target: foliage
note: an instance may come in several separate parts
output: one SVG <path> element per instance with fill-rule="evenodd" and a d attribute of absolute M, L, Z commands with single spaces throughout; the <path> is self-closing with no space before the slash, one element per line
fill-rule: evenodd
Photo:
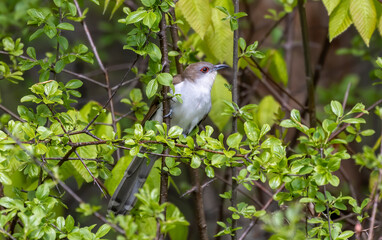
<path fill-rule="evenodd" d="M 218 75 L 212 93 L 211 121 L 217 128 L 207 125 L 202 129 L 197 128 L 188 136 L 184 136 L 180 127 L 148 121 L 142 126 L 142 121 L 149 108 L 145 100 L 156 97 L 163 102 L 170 98 L 181 100 L 181 95 L 174 95 L 173 77 L 177 58 L 184 65 L 203 59 L 214 63 L 223 62 L 233 65 L 233 32 L 241 27 L 239 20 L 246 19 L 247 12 L 234 12 L 232 2 L 228 0 L 203 1 L 199 0 L 180 0 L 175 3 L 169 0 L 135 0 L 136 8 L 122 7 L 123 1 L 115 0 L 110 17 L 119 16 L 118 23 L 124 27 L 124 44 L 117 51 L 124 49 L 136 57 L 118 85 L 112 84 L 109 70 L 105 67 L 88 28 L 88 13 L 100 8 L 100 1 L 92 0 L 88 9 L 74 0 L 55 0 L 50 3 L 22 0 L 14 6 L 10 0 L 0 3 L 10 10 L 8 14 L 18 20 L 13 23 L 0 19 L 0 25 L 4 26 L 1 43 L 0 80 L 7 80 L 6 84 L 17 84 L 34 79 L 17 107 L 17 115 L 8 109 L 0 118 L 0 180 L 2 187 L 0 202 L 0 233 L 12 239 L 113 239 L 152 239 L 164 234 L 172 239 L 188 239 L 190 221 L 178 206 L 170 202 L 159 204 L 160 175 L 166 172 L 176 190 L 182 187 L 174 181 L 185 175 L 185 169 L 200 169 L 205 178 L 220 179 L 220 173 L 232 168 L 238 168 L 238 174 L 229 178 L 245 192 L 251 192 L 260 185 L 270 201 L 265 204 L 243 197 L 228 207 L 221 204 L 227 214 L 216 221 L 220 227 L 215 236 L 239 236 L 246 228 L 260 221 L 264 230 L 271 235 L 270 239 L 348 239 L 357 233 L 345 223 L 334 219 L 346 215 L 354 217 L 359 224 L 368 224 L 371 201 L 380 194 L 382 154 L 377 152 L 382 140 L 380 136 L 372 148 L 364 144 L 361 152 L 351 152 L 350 144 L 360 143 L 376 132 L 372 129 L 367 129 L 365 116 L 369 113 L 364 104 L 356 102 L 349 110 L 337 100 L 331 99 L 324 108 L 325 112 L 314 127 L 308 126 L 303 114 L 306 109 L 287 108 L 275 95 L 264 96 L 263 100 L 243 105 L 232 102 L 232 87 L 224 75 Z M 165 157 L 164 167 L 157 162 L 146 184 L 137 195 L 138 203 L 132 212 L 125 216 L 101 212 L 106 206 L 83 199 L 65 183 L 72 178 L 80 189 L 93 183 L 97 188 L 96 196 L 106 196 L 114 192 L 132 158 L 136 156 L 149 159 L 153 155 Z M 376 0 L 323 1 L 329 15 L 329 36 L 331 41 L 353 24 L 367 46 L 375 28 L 380 29 L 381 15 Z M 269 79 L 288 96 L 285 89 L 290 80 L 283 50 L 279 48 L 262 48 L 259 42 L 248 43 L 244 38 L 237 38 L 239 72 L 247 71 L 263 81 Z M 356 164 L 371 171 L 369 195 L 356 198 L 350 195 L 338 173 L 343 162 L 354 158 Z M 107 90 L 107 103 L 102 105 L 95 101 L 88 101 L 80 106 L 78 102 L 82 99 L 82 90 L 88 83 Z M 136 84 L 128 87 L 120 102 L 130 109 L 129 120 L 117 118 L 115 93 L 134 80 Z M 283 7 L 281 13 L 271 8 L 266 18 L 278 21 L 294 10 L 300 1 L 280 1 Z M 72 67 L 85 65 L 88 69 L 101 68 L 105 84 L 86 75 L 74 72 Z M 166 29 L 173 30 L 181 40 L 163 44 L 173 47 L 166 52 L 158 41 L 162 43 Z M 101 224 L 84 223 L 75 214 L 100 218 Z M 87 40 L 75 41 L 69 36 L 84 29 Z M 382 61 L 379 57 L 375 62 L 379 68 L 373 71 L 374 76 L 382 80 Z M 7 30 L 14 25 L 20 26 L 28 24 L 23 33 L 16 34 Z M 230 121 L 234 118 L 239 120 L 239 131 L 230 133 Z M 219 195 L 222 201 L 232 199 L 232 189 L 222 191 Z M 68 205 L 67 198 L 76 201 L 76 211 L 65 211 Z M 167 96 L 163 96 L 160 91 L 164 86 L 173 89 Z M 268 208 L 273 200 L 281 207 L 275 211 Z M 382 121 L 381 108 L 376 106 L 375 115 Z M 106 12 L 111 2 L 105 0 L 102 11 Z M 138 59 L 147 64 L 143 69 L 138 69 Z M 16 17 L 16 9 L 22 9 L 25 15 Z M 287 139 L 289 132 L 295 132 L 295 139 Z M 166 64 L 170 64 L 170 72 L 165 71 Z M 166 22 L 167 26 L 164 30 L 160 21 Z M 240 225 L 236 226 L 232 223 L 241 219 Z M 37 45 L 40 40 L 45 46 Z"/>

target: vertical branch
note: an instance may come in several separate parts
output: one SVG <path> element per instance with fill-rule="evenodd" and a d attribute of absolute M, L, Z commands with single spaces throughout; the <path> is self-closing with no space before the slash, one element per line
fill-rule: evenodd
<path fill-rule="evenodd" d="M 327 201 L 326 204 L 326 211 L 328 222 L 329 239 L 331 240 L 332 239 L 331 232 L 331 221 L 330 214 L 329 203 L 326 192 L 326 185 L 324 185 L 324 192 L 325 200 Z M 320 154 L 322 159 L 324 159 L 324 155 L 323 150 L 324 152 L 323 148 L 320 148 Z"/>
<path fill-rule="evenodd" d="M 162 12 L 162 18 L 160 24 L 160 30 L 159 35 L 160 43 L 160 47 L 162 55 L 162 71 L 168 73 L 170 68 L 168 56 L 167 40 L 166 33 L 166 19 L 165 14 L 166 13 Z M 162 160 L 160 190 L 160 204 L 167 202 L 168 196 L 168 191 L 167 193 L 168 185 L 168 173 L 163 170 L 165 166 L 165 158 L 163 155 Z M 170 117 L 167 115 L 170 111 L 170 104 L 168 96 L 169 90 L 169 86 L 163 86 L 162 91 L 163 103 L 163 121 L 169 129 L 170 125 Z M 164 239 L 164 235 L 160 233 L 159 229 L 157 231 L 157 239 Z M 167 155 L 169 154 L 169 150 L 167 147 L 164 151 L 164 154 Z M 160 228 L 159 223 L 157 228 Z M 166 213 L 163 215 L 166 216 Z"/>
<path fill-rule="evenodd" d="M 194 187 L 195 187 L 194 195 L 196 208 L 196 216 L 198 225 L 199 233 L 199 239 L 204 240 L 208 240 L 207 227 L 204 210 L 203 195 L 203 189 L 200 183 L 199 169 L 194 169 L 190 168 L 190 173 Z M 177 24 L 171 24 L 171 35 L 173 46 L 173 50 L 178 51 L 179 53 L 179 48 L 177 43 L 179 40 Z M 183 67 L 179 60 L 181 56 L 180 54 L 175 56 L 176 66 L 178 75 L 183 73 Z M 175 22 L 176 18 L 174 8 L 172 8 L 168 11 L 171 15 L 172 21 Z"/>
<path fill-rule="evenodd" d="M 310 53 L 308 33 L 306 14 L 305 9 L 305 5 L 304 7 L 305 0 L 298 0 L 298 7 L 300 18 L 301 30 L 302 34 L 302 38 L 305 66 L 305 74 L 307 86 L 308 98 L 308 111 L 309 115 L 310 127 L 315 127 L 316 125 L 315 106 L 315 92 L 312 72 L 310 58 Z"/>
<path fill-rule="evenodd" d="M 200 183 L 199 170 L 200 169 L 191 169 L 191 175 L 193 179 L 193 184 L 196 188 L 194 193 L 196 206 L 196 213 L 199 232 L 199 239 L 204 240 L 208 240 L 207 227 L 204 211 L 203 196 L 202 190 L 203 192 L 203 190 Z"/>
<path fill-rule="evenodd" d="M 239 105 L 238 92 L 238 41 L 239 35 L 238 30 L 237 28 L 234 32 L 233 47 L 233 69 L 232 98 L 233 102 Z M 237 203 L 237 182 L 232 178 L 237 176 L 237 171 L 236 167 L 232 166 L 231 170 L 232 192 L 231 202 L 231 206 L 236 207 Z M 237 132 L 237 119 L 235 116 L 233 119 L 232 125 L 232 129 L 234 133 Z M 237 13 L 239 10 L 239 0 L 235 0 L 233 1 L 234 5 L 234 13 Z M 237 221 L 234 219 L 232 219 L 232 229 L 235 229 L 237 226 Z M 233 240 L 237 240 L 237 236 L 236 234 L 237 233 L 233 234 L 231 239 Z"/>

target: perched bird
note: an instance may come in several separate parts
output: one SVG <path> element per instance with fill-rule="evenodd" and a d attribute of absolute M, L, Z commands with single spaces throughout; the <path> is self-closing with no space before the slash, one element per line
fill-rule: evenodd
<path fill-rule="evenodd" d="M 199 62 L 191 64 L 185 69 L 183 73 L 178 75 L 173 78 L 173 82 L 175 89 L 175 94 L 181 94 L 182 103 L 178 102 L 175 97 L 170 101 L 171 107 L 170 111 L 171 117 L 171 125 L 181 127 L 185 135 L 189 134 L 207 115 L 211 109 L 211 90 L 219 69 L 227 68 L 229 66 L 224 64 L 214 65 L 208 62 Z M 135 195 L 144 184 L 149 174 L 154 163 L 157 158 L 151 156 L 149 164 L 145 158 L 134 157 L 126 171 L 122 180 L 115 191 L 109 203 L 108 209 L 118 214 L 124 214 L 130 211 L 133 207 L 136 201 Z M 157 101 L 152 104 L 147 115 L 145 117 L 142 124 L 147 120 L 155 120 L 162 123 L 163 117 L 163 109 L 162 104 Z"/>

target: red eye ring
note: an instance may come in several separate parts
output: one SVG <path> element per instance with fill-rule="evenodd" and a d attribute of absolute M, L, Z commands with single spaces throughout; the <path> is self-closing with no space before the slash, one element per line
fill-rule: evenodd
<path fill-rule="evenodd" d="M 199 70 L 203 73 L 207 73 L 209 70 L 209 68 L 208 67 L 204 67 Z"/>

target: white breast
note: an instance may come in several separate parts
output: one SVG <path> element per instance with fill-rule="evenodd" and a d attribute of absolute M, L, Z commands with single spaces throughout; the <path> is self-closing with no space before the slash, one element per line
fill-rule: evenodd
<path fill-rule="evenodd" d="M 171 101 L 171 107 L 172 111 L 171 120 L 171 125 L 174 126 L 176 125 L 183 128 L 183 134 L 188 134 L 209 112 L 211 108 L 211 90 L 216 74 L 208 74 L 205 79 L 200 79 L 194 82 L 192 81 L 184 81 L 174 86 L 176 94 L 181 94 L 181 96 L 183 103 L 178 102 L 174 97 Z M 152 119 L 162 122 L 162 115 L 163 111 L 161 106 L 156 113 Z"/>

